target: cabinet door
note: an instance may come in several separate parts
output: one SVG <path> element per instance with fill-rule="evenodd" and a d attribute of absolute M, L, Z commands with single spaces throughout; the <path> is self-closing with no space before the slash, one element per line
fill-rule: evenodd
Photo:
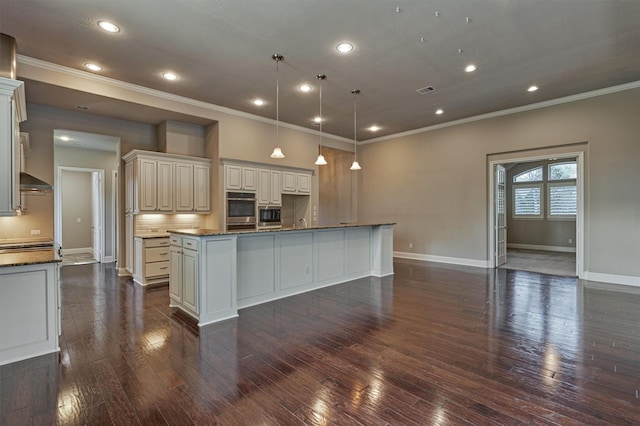
<path fill-rule="evenodd" d="M 138 211 L 156 211 L 157 207 L 157 182 L 156 177 L 157 163 L 155 160 L 141 159 L 138 162 L 138 177 L 137 181 L 138 185 Z"/>
<path fill-rule="evenodd" d="M 134 216 L 131 214 L 127 214 L 125 217 L 125 255 L 126 253 L 125 262 L 125 268 L 127 272 L 132 273 L 133 271 L 133 262 L 134 256 L 133 252 L 134 246 L 133 242 L 134 238 Z"/>
<path fill-rule="evenodd" d="M 194 165 L 194 210 L 200 212 L 207 212 L 211 210 L 210 201 L 210 167 L 202 165 Z"/>
<path fill-rule="evenodd" d="M 134 199 L 134 193 L 133 162 L 129 162 L 125 164 L 125 213 L 133 213 Z"/>
<path fill-rule="evenodd" d="M 283 171 L 282 174 L 282 192 L 295 193 L 297 190 L 297 173 L 293 172 Z"/>
<path fill-rule="evenodd" d="M 183 273 L 182 277 L 183 281 L 183 306 L 192 311 L 193 313 L 198 314 L 198 252 L 193 250 L 183 249 L 182 263 Z"/>
<path fill-rule="evenodd" d="M 242 167 L 242 189 L 248 191 L 256 191 L 257 187 L 257 169 L 249 167 Z"/>
<path fill-rule="evenodd" d="M 173 211 L 173 163 L 166 161 L 157 161 L 157 187 L 158 185 L 157 206 L 159 211 L 166 211 L 170 212 Z"/>
<path fill-rule="evenodd" d="M 272 172 L 268 169 L 258 169 L 258 182 L 257 199 L 258 205 L 266 205 L 270 203 L 272 195 L 271 192 L 271 174 Z"/>
<path fill-rule="evenodd" d="M 274 205 L 282 205 L 282 200 L 281 191 L 282 181 L 281 172 L 272 170 L 270 174 L 270 185 L 271 183 L 270 194 L 271 194 L 270 203 Z"/>
<path fill-rule="evenodd" d="M 225 183 L 226 189 L 231 191 L 238 190 L 242 190 L 242 167 L 233 165 L 225 165 Z"/>
<path fill-rule="evenodd" d="M 182 303 L 182 292 L 183 282 L 182 278 L 183 274 L 182 267 L 182 248 L 177 246 L 170 246 L 170 270 L 169 289 L 170 297 L 180 303 Z"/>
<path fill-rule="evenodd" d="M 311 192 L 311 175 L 305 174 L 301 174 L 299 173 L 297 177 L 298 181 L 297 189 L 299 193 L 307 193 L 307 194 Z"/>
<path fill-rule="evenodd" d="M 184 163 L 176 163 L 175 166 L 176 185 L 175 190 L 176 198 L 176 211 L 187 211 L 189 212 L 194 210 L 194 201 L 193 196 L 194 192 L 193 185 L 194 180 L 193 176 L 194 170 L 192 164 Z"/>

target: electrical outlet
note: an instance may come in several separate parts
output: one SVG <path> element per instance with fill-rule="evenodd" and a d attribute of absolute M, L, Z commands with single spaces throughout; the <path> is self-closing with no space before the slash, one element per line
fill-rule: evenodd
<path fill-rule="evenodd" d="M 572 244 L 573 243 L 573 239 L 571 238 L 569 238 L 568 241 L 569 244 Z"/>
<path fill-rule="evenodd" d="M 413 247 L 413 243 L 409 243 L 409 248 L 412 249 Z"/>
<path fill-rule="evenodd" d="M 81 218 L 77 218 L 77 223 L 81 223 Z"/>
<path fill-rule="evenodd" d="M 41 230 L 37 229 L 39 230 L 32 230 L 30 231 L 31 235 L 39 235 L 41 234 Z"/>

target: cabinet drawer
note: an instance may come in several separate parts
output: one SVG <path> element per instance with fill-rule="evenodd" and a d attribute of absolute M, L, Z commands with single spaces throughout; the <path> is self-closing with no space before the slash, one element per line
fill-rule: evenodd
<path fill-rule="evenodd" d="M 147 263 L 163 261 L 168 261 L 169 259 L 170 250 L 169 247 L 156 247 L 152 248 L 145 248 L 145 259 Z"/>
<path fill-rule="evenodd" d="M 170 243 L 171 245 L 182 246 L 182 237 L 176 236 L 171 236 L 170 239 Z"/>
<path fill-rule="evenodd" d="M 164 275 L 169 275 L 170 265 L 169 260 L 164 262 L 148 263 L 145 266 L 145 277 L 152 277 Z"/>
<path fill-rule="evenodd" d="M 196 239 L 187 238 L 183 238 L 182 245 L 185 248 L 193 250 L 198 250 L 198 240 Z"/>
<path fill-rule="evenodd" d="M 144 247 L 148 248 L 153 247 L 168 247 L 170 243 L 168 237 L 166 238 L 145 238 L 144 241 Z"/>

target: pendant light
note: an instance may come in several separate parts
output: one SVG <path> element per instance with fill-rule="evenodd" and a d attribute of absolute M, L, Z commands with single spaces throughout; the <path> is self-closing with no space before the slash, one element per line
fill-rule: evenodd
<path fill-rule="evenodd" d="M 319 153 L 317 159 L 314 164 L 317 165 L 327 165 L 327 162 L 322 154 L 322 125 L 323 121 L 322 110 L 322 84 L 320 84 L 319 95 L 319 102 L 320 106 L 319 113 L 319 120 L 320 118 L 319 125 L 320 136 Z M 326 75 L 322 74 L 319 74 L 315 77 L 322 82 L 322 80 L 326 79 Z"/>
<path fill-rule="evenodd" d="M 350 170 L 356 171 L 361 170 L 361 166 L 359 164 L 357 160 L 357 113 L 356 100 L 357 96 L 360 92 L 360 90 L 356 89 L 351 91 L 352 94 L 354 94 L 354 160 L 350 168 Z"/>
<path fill-rule="evenodd" d="M 276 77 L 276 141 L 277 145 L 270 156 L 271 158 L 280 159 L 285 157 L 279 145 L 279 84 L 278 77 Z M 285 59 L 281 54 L 273 54 L 272 58 L 276 63 L 276 74 L 278 76 L 279 62 Z"/>

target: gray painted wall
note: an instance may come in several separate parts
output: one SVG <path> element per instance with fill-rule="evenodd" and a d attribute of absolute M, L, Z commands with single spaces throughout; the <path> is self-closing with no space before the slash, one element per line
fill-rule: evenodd
<path fill-rule="evenodd" d="M 529 111 L 467 123 L 364 145 L 358 150 L 363 169 L 360 175 L 360 214 L 363 221 L 394 221 L 398 223 L 394 233 L 394 250 L 399 251 L 482 261 L 488 261 L 488 231 L 489 176 L 488 163 L 490 159 L 513 159 L 557 152 L 585 152 L 585 270 L 596 273 L 640 277 L 640 119 L 640 88 Z"/>
<path fill-rule="evenodd" d="M 92 246 L 92 201 L 91 197 L 92 187 L 92 178 L 91 173 L 87 172 L 63 171 L 61 175 L 61 184 L 64 189 L 61 196 L 62 206 L 62 245 L 64 249 L 85 248 Z"/>

